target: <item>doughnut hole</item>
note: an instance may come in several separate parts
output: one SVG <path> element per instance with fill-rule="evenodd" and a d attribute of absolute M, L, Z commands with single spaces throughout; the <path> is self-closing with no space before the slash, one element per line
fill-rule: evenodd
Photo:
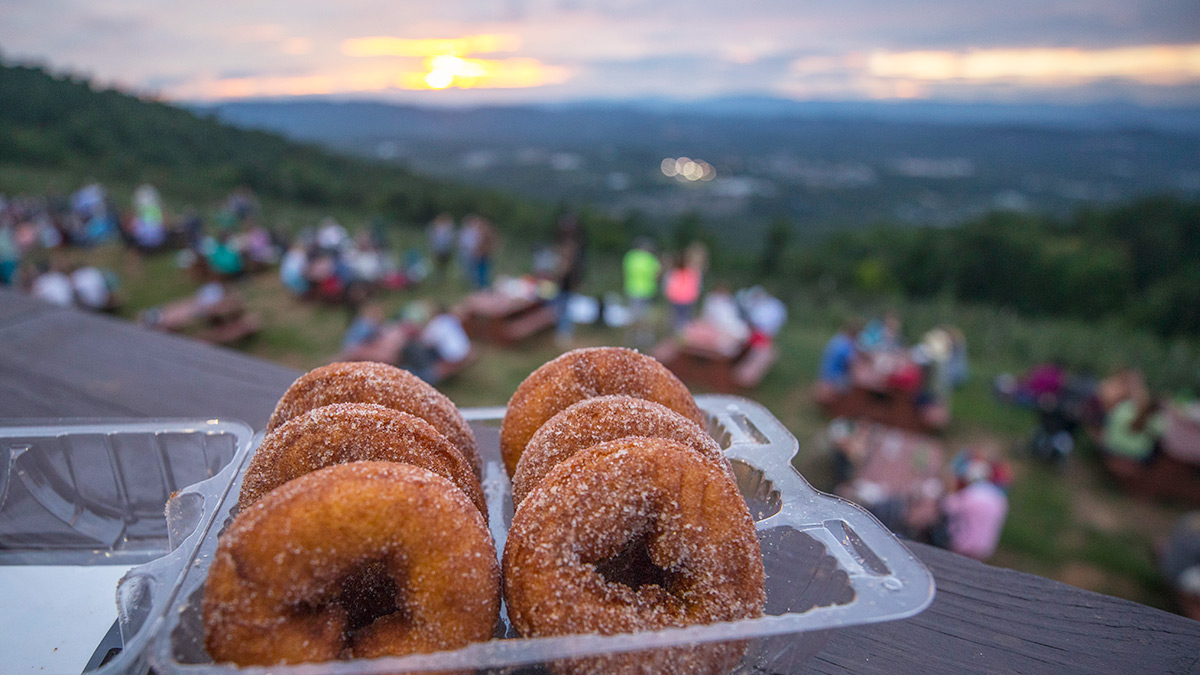
<path fill-rule="evenodd" d="M 661 568 L 651 559 L 648 537 L 644 532 L 630 540 L 618 554 L 592 563 L 607 583 L 625 586 L 636 592 L 645 586 L 656 586 L 673 595 L 681 575 Z"/>
<path fill-rule="evenodd" d="M 396 616 L 397 619 L 410 620 L 403 598 L 397 596 L 404 586 L 398 583 L 389 572 L 386 564 L 381 559 L 362 563 L 343 578 L 341 582 L 341 592 L 338 601 L 347 616 L 347 636 L 351 641 L 356 632 L 385 616 Z"/>

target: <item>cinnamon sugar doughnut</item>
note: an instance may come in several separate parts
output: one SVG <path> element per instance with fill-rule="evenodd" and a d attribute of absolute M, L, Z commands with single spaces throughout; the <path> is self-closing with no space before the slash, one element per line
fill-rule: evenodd
<path fill-rule="evenodd" d="M 704 417 L 685 385 L 665 367 L 654 358 L 626 348 L 602 347 L 572 350 L 541 366 L 521 383 L 510 400 L 501 427 L 501 451 L 509 477 L 514 476 L 520 455 L 538 428 L 558 412 L 581 400 L 597 396 L 622 394 L 658 402 L 704 427 Z"/>
<path fill-rule="evenodd" d="M 761 616 L 765 602 L 764 567 L 753 521 L 741 496 L 723 472 L 674 440 L 631 437 L 597 445 L 560 463 L 527 496 L 513 518 L 503 557 L 505 599 L 512 624 L 523 637 L 599 632 L 609 634 L 711 623 Z"/>
<path fill-rule="evenodd" d="M 453 403 L 433 387 L 405 370 L 377 362 L 350 362 L 332 364 L 314 369 L 297 379 L 281 397 L 265 429 L 270 432 L 288 420 L 309 410 L 333 403 L 375 403 L 414 415 L 430 423 L 463 454 L 478 478 L 482 477 L 482 466 L 474 434 Z"/>
<path fill-rule="evenodd" d="M 731 480 L 737 482 L 729 462 L 715 440 L 695 422 L 655 402 L 622 395 L 589 398 L 574 404 L 556 414 L 540 427 L 530 440 L 520 457 L 512 482 L 513 506 L 518 506 L 530 490 L 537 485 L 554 466 L 577 452 L 604 442 L 631 436 L 665 438 L 678 441 L 723 470 Z"/>
<path fill-rule="evenodd" d="M 464 458 L 432 425 L 415 416 L 376 404 L 354 403 L 338 403 L 316 408 L 291 419 L 266 435 L 247 468 L 241 489 L 239 507 L 244 510 L 268 492 L 292 479 L 330 465 L 369 460 L 403 462 L 429 470 L 448 479 L 465 494 L 487 521 L 487 507 L 481 487 Z"/>
<path fill-rule="evenodd" d="M 499 610 L 499 573 L 491 536 L 477 509 L 448 480 L 424 469 L 394 462 L 355 462 L 327 467 L 292 480 L 268 494 L 238 515 L 221 538 L 204 588 L 203 615 L 206 648 L 215 661 L 230 661 L 243 666 L 373 657 L 454 649 L 491 638 Z"/>

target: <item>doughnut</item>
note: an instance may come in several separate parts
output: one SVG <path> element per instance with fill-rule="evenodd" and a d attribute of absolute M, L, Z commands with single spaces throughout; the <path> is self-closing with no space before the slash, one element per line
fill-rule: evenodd
<path fill-rule="evenodd" d="M 430 385 L 405 370 L 378 362 L 351 362 L 332 364 L 315 369 L 298 378 L 282 396 L 270 418 L 266 430 L 270 432 L 288 420 L 309 410 L 333 403 L 375 403 L 414 415 L 428 422 L 462 453 L 479 479 L 482 475 L 482 466 L 473 432 L 451 401 Z"/>
<path fill-rule="evenodd" d="M 514 506 L 518 506 L 530 490 L 539 483 L 555 465 L 579 451 L 604 442 L 631 436 L 666 438 L 678 441 L 723 470 L 731 480 L 737 482 L 729 462 L 715 440 L 695 422 L 653 401 L 618 395 L 589 398 L 574 404 L 554 415 L 533 435 L 520 457 L 512 483 Z"/>
<path fill-rule="evenodd" d="M 561 462 L 528 495 L 514 515 L 503 555 L 504 595 L 511 624 L 525 637 L 586 633 L 613 634 L 760 617 L 765 604 L 764 567 L 753 520 L 736 487 L 721 470 L 681 443 L 667 439 L 631 437 L 596 445 Z"/>
<path fill-rule="evenodd" d="M 245 471 L 238 505 L 243 511 L 268 492 L 292 479 L 330 465 L 369 460 L 402 462 L 423 468 L 448 479 L 465 494 L 487 521 L 487 507 L 481 487 L 463 456 L 431 425 L 418 417 L 376 404 L 340 403 L 316 408 L 291 419 L 266 435 Z"/>
<path fill-rule="evenodd" d="M 457 648 L 491 638 L 499 613 L 499 571 L 490 534 L 476 507 L 446 479 L 422 468 L 394 462 L 353 462 L 324 468 L 299 477 L 268 493 L 236 517 L 220 537 L 204 590 L 202 609 L 206 648 L 214 661 L 249 666 L 423 653 Z"/>
<path fill-rule="evenodd" d="M 626 348 L 601 347 L 572 350 L 541 366 L 521 383 L 510 400 L 501 427 L 501 451 L 509 477 L 514 475 L 519 457 L 538 428 L 558 412 L 581 400 L 597 396 L 622 394 L 658 402 L 704 427 L 705 420 L 686 386 L 665 367 L 654 358 Z"/>

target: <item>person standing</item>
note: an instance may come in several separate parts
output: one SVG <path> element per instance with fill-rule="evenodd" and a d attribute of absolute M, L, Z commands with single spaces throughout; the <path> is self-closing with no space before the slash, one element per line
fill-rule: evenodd
<path fill-rule="evenodd" d="M 656 294 L 662 267 L 661 263 L 653 251 L 653 244 L 647 239 L 643 238 L 635 242 L 634 248 L 627 252 L 623 259 L 624 290 L 630 306 L 631 336 L 634 346 L 649 346 L 653 340 L 653 335 L 647 318 L 650 306 Z"/>
<path fill-rule="evenodd" d="M 560 218 L 555 234 L 556 268 L 555 281 L 558 288 L 554 301 L 557 322 L 556 327 L 556 339 L 561 346 L 568 345 L 573 338 L 574 325 L 571 319 L 569 309 L 571 298 L 580 286 L 582 279 L 585 248 L 585 239 L 581 228 L 574 217 L 568 215 Z"/>
<path fill-rule="evenodd" d="M 483 289 L 490 287 L 493 259 L 497 245 L 497 233 L 493 224 L 485 218 L 477 217 L 476 225 L 477 237 L 472 258 L 472 281 L 476 288 Z"/>
<path fill-rule="evenodd" d="M 683 255 L 677 255 L 671 268 L 664 277 L 664 295 L 671 307 L 672 321 L 672 329 L 675 334 L 679 334 L 687 323 L 691 320 L 695 306 L 699 299 L 701 284 L 701 274 L 698 268 L 689 264 L 687 258 Z"/>
<path fill-rule="evenodd" d="M 453 254 L 456 232 L 456 225 L 453 217 L 448 213 L 441 213 L 429 225 L 429 237 L 431 252 L 434 261 L 436 274 L 439 280 L 443 280 L 450 260 Z"/>

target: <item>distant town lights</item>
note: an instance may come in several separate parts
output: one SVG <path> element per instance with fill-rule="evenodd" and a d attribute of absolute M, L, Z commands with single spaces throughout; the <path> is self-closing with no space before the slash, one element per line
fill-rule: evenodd
<path fill-rule="evenodd" d="M 660 166 L 662 172 L 665 176 L 675 178 L 681 182 L 710 181 L 716 177 L 716 170 L 712 165 L 702 160 L 685 157 L 667 158 L 663 159 Z"/>

